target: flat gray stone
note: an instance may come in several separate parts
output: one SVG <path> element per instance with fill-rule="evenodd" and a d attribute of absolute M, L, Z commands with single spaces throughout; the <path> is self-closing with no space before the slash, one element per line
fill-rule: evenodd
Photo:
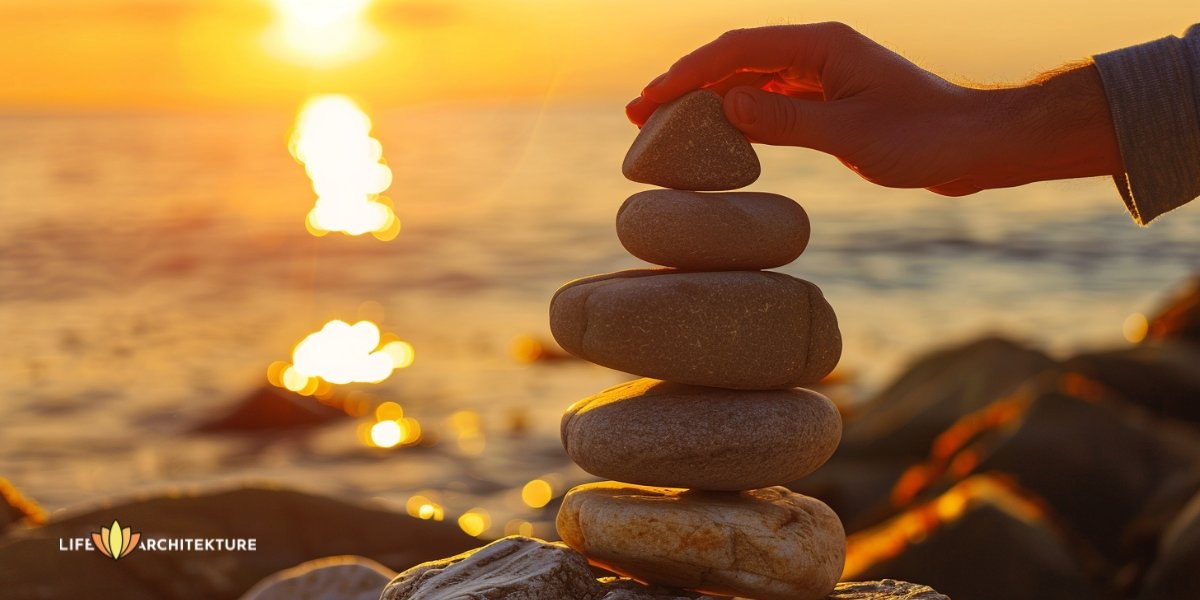
<path fill-rule="evenodd" d="M 711 490 L 739 491 L 778 485 L 799 479 L 820 467 L 838 447 L 842 419 L 832 401 L 815 392 L 800 388 L 785 390 L 734 390 L 678 384 L 651 379 L 638 379 L 609 389 L 571 405 L 561 421 L 561 437 L 569 457 L 584 470 L 603 478 L 644 485 Z"/>
<path fill-rule="evenodd" d="M 625 177 L 636 182 L 683 190 L 729 190 L 747 186 L 757 179 L 761 170 L 758 158 L 745 136 L 728 122 L 724 115 L 722 96 L 711 91 L 698 89 L 660 107 L 651 115 L 632 144 L 623 162 L 622 171 Z"/>
<path fill-rule="evenodd" d="M 605 592 L 593 575 L 585 558 L 561 543 L 543 541 L 535 538 L 511 536 L 452 557 L 420 564 L 397 575 L 385 588 L 379 600 L 450 600 L 503 598 L 507 600 L 559 600 L 567 598 L 582 600 L 600 600 Z"/>
<path fill-rule="evenodd" d="M 950 600 L 950 598 L 937 592 L 928 586 L 888 579 L 878 581 L 856 582 L 846 582 L 838 584 L 827 600 Z"/>
<path fill-rule="evenodd" d="M 687 384 L 738 389 L 775 389 L 815 384 L 832 370 L 841 356 L 841 338 L 835 314 L 815 284 L 776 272 L 744 271 L 688 273 L 665 269 L 625 271 L 581 279 L 565 284 L 551 300 L 550 323 L 553 336 L 565 350 L 590 362 L 641 376 Z"/>
<path fill-rule="evenodd" d="M 360 556 L 335 556 L 309 561 L 292 568 L 281 571 L 262 580 L 242 596 L 240 600 L 377 600 L 384 587 L 397 573 L 374 561 Z"/>
<path fill-rule="evenodd" d="M 682 590 L 644 584 L 632 579 L 617 577 L 606 577 L 598 579 L 605 591 L 605 595 L 601 600 L 717 600 L 712 597 Z"/>
<path fill-rule="evenodd" d="M 807 245 L 810 235 L 810 221 L 804 209 L 794 201 L 778 194 L 747 192 L 706 193 L 662 189 L 639 192 L 627 199 L 617 213 L 616 230 L 621 243 L 631 254 L 650 263 L 687 270 L 702 271 L 767 269 L 786 265 L 799 257 Z"/>

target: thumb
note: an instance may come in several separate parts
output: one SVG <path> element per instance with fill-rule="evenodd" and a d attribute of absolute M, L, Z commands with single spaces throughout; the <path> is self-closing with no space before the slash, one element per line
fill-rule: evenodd
<path fill-rule="evenodd" d="M 822 100 L 802 100 L 748 86 L 741 86 L 731 90 L 724 96 L 724 113 L 730 122 L 754 141 L 772 145 L 802 146 L 833 154 L 839 145 L 837 106 Z"/>

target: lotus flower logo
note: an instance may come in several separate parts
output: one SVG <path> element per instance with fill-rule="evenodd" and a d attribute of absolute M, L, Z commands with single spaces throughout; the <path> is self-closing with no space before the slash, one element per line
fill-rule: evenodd
<path fill-rule="evenodd" d="M 92 532 L 92 539 L 98 551 L 115 560 L 122 558 L 130 553 L 136 548 L 140 538 L 140 532 L 131 532 L 129 527 L 122 528 L 115 518 L 110 527 L 102 527 L 101 532 Z"/>

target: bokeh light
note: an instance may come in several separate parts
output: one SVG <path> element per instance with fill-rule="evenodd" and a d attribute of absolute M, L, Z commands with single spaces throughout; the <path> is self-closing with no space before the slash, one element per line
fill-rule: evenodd
<path fill-rule="evenodd" d="M 486 532 L 491 526 L 491 518 L 489 513 L 484 509 L 476 507 L 469 510 L 462 514 L 458 520 L 458 524 L 461 529 L 469 535 L 476 537 L 480 536 Z"/>
<path fill-rule="evenodd" d="M 396 446 L 402 440 L 404 433 L 402 428 L 399 422 L 393 420 L 377 421 L 371 428 L 371 440 L 374 445 L 383 448 L 388 448 Z"/>
<path fill-rule="evenodd" d="M 1132 343 L 1138 343 L 1144 340 L 1148 332 L 1149 327 L 1149 323 L 1145 315 L 1138 313 L 1132 313 L 1123 321 L 1122 332 L 1126 340 Z"/>
<path fill-rule="evenodd" d="M 400 446 L 409 446 L 419 443 L 422 438 L 421 426 L 418 420 L 410 417 L 402 417 L 393 419 L 381 419 L 360 425 L 359 439 L 366 445 L 381 448 L 392 448 Z M 392 403 L 385 403 L 395 405 L 398 410 L 400 406 Z"/>
<path fill-rule="evenodd" d="M 417 494 L 410 497 L 406 504 L 406 512 L 411 516 L 426 520 L 442 521 L 444 518 L 444 507 L 426 494 Z"/>
<path fill-rule="evenodd" d="M 283 372 L 284 386 L 293 389 L 287 383 L 290 371 L 307 378 L 320 378 L 332 384 L 343 384 L 355 382 L 378 383 L 388 378 L 394 369 L 409 367 L 412 363 L 411 358 L 402 365 L 397 365 L 392 354 L 379 348 L 381 336 L 378 326 L 369 321 L 360 321 L 352 325 L 340 320 L 334 320 L 325 324 L 320 331 L 310 334 L 298 343 L 293 352 L 293 366 Z"/>
<path fill-rule="evenodd" d="M 392 357 L 394 368 L 399 369 L 406 368 L 412 365 L 415 359 L 415 351 L 412 345 L 407 342 L 398 340 L 387 343 L 382 346 L 381 351 L 386 353 Z"/>
<path fill-rule="evenodd" d="M 318 199 L 306 218 L 306 228 L 314 235 L 320 236 L 330 232 L 340 232 L 355 236 L 371 232 L 376 238 L 387 241 L 394 238 L 400 230 L 400 224 L 388 199 L 380 195 L 392 182 L 392 172 L 382 161 L 382 144 L 370 135 L 372 121 L 354 101 L 345 95 L 330 94 L 311 97 L 300 110 L 289 144 L 291 155 L 304 165 Z"/>
<path fill-rule="evenodd" d="M 522 501 L 531 508 L 541 508 L 547 505 L 553 499 L 553 489 L 549 482 L 542 479 L 535 479 L 525 484 L 521 493 Z"/>
<path fill-rule="evenodd" d="M 540 340 L 530 335 L 520 335 L 515 338 L 510 346 L 510 353 L 518 362 L 525 363 L 532 363 L 536 362 L 543 357 L 546 353 L 545 347 Z"/>
<path fill-rule="evenodd" d="M 504 535 L 519 535 L 529 537 L 533 536 L 534 527 L 532 522 L 521 519 L 512 519 L 505 524 L 504 529 Z"/>

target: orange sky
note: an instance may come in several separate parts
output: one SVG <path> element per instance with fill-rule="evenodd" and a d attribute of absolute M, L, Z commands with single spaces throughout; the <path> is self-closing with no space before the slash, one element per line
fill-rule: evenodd
<path fill-rule="evenodd" d="M 316 90 L 354 93 L 377 104 L 451 100 L 524 100 L 560 102 L 629 97 L 677 56 L 731 27 L 836 19 L 845 21 L 934 70 L 979 81 L 1014 80 L 1084 55 L 1182 31 L 1199 16 L 1192 0 L 1127 2 L 1020 0 L 998 7 L 946 0 L 840 2 L 836 0 L 759 0 L 668 2 L 620 0 L 375 0 L 366 15 L 381 42 L 369 56 L 330 68 L 305 65 L 271 51 L 264 39 L 280 15 L 269 0 L 0 0 L 0 108 L 163 108 L 289 106 Z M 322 0 L 277 0 L 304 3 Z"/>

